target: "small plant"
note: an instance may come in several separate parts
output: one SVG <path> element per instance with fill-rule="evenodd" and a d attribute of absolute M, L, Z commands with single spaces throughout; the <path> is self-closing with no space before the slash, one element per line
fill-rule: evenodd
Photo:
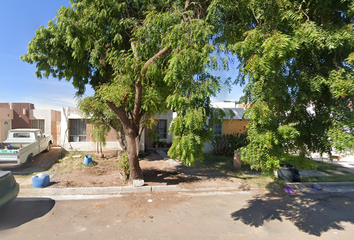
<path fill-rule="evenodd" d="M 158 147 L 160 148 L 164 147 L 164 145 L 163 141 L 158 141 Z"/>
<path fill-rule="evenodd" d="M 235 150 L 239 149 L 239 148 L 247 145 L 247 133 L 237 133 L 233 134 L 224 134 L 220 136 L 215 136 L 211 143 L 213 147 L 214 154 L 226 156 L 233 156 Z"/>
<path fill-rule="evenodd" d="M 118 159 L 118 164 L 119 168 L 123 173 L 125 180 L 128 179 L 130 170 L 129 167 L 129 161 L 128 157 L 125 152 L 120 152 L 120 154 L 118 154 L 119 160 Z"/>
<path fill-rule="evenodd" d="M 91 162 L 86 166 L 91 167 L 96 166 L 98 163 L 94 161 Z"/>

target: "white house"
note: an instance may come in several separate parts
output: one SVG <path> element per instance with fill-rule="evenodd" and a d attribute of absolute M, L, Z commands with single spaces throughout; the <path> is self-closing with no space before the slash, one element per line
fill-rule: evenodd
<path fill-rule="evenodd" d="M 61 146 L 65 149 L 69 151 L 77 150 L 78 151 L 95 151 L 97 148 L 97 143 L 95 143 L 90 135 L 92 127 L 92 125 L 87 123 L 86 122 L 78 108 L 72 107 L 63 107 L 61 113 Z M 112 150 L 121 150 L 113 131 L 110 131 L 106 138 L 106 145 L 103 150 L 111 149 Z M 139 151 L 145 151 L 145 138 L 141 136 L 139 147 Z M 143 134 L 144 137 L 144 131 Z"/>

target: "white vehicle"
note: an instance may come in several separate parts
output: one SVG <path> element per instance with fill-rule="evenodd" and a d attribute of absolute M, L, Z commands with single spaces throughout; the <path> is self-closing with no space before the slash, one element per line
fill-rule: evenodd
<path fill-rule="evenodd" d="M 53 140 L 52 135 L 46 136 L 42 133 L 40 129 L 13 129 L 8 132 L 8 136 L 6 140 L 0 144 L 0 164 L 15 165 L 19 165 L 24 164 L 28 166 L 30 165 L 32 161 L 34 156 L 35 156 L 43 151 L 50 151 Z"/>

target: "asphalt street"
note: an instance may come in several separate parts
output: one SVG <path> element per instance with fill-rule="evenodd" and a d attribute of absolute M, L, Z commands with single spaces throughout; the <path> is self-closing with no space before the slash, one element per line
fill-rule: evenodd
<path fill-rule="evenodd" d="M 354 192 L 346 192 L 336 193 L 326 192 L 290 194 L 253 190 L 254 191 L 178 192 L 124 193 L 111 198 L 101 199 L 75 200 L 54 200 L 50 198 L 40 198 L 20 197 L 0 211 L 0 239 L 147 239 L 265 239 L 324 239 L 353 239 L 354 231 Z"/>

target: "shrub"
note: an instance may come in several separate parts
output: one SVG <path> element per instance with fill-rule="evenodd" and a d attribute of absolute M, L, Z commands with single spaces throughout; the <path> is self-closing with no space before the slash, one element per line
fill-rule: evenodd
<path fill-rule="evenodd" d="M 130 172 L 129 165 L 129 161 L 128 157 L 125 152 L 121 151 L 123 152 L 120 152 L 118 156 L 119 158 L 119 167 L 122 172 L 123 172 L 125 180 L 126 179 L 128 179 L 129 173 Z"/>
<path fill-rule="evenodd" d="M 247 145 L 247 133 L 235 133 L 233 134 L 224 134 L 219 136 L 215 136 L 211 143 L 213 147 L 213 150 L 214 154 L 222 155 L 227 156 L 233 156 L 234 152 L 234 150 L 236 150 L 239 148 Z"/>

